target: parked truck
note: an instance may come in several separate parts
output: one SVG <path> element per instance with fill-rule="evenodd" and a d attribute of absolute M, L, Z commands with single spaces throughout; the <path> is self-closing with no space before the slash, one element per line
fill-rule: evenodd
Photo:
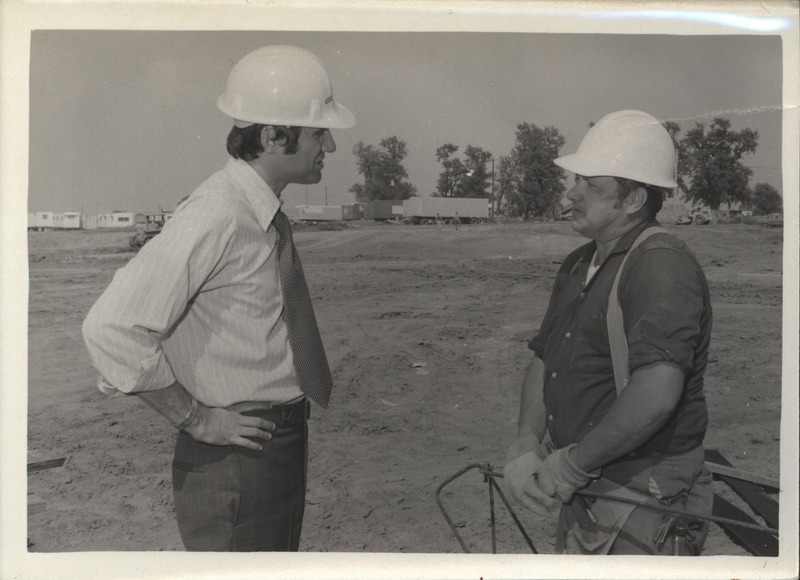
<path fill-rule="evenodd" d="M 173 211 L 160 211 L 162 212 L 147 214 L 137 214 L 136 219 L 136 233 L 131 237 L 129 243 L 132 250 L 137 251 L 160 232 L 166 223 L 173 215 Z"/>
<path fill-rule="evenodd" d="M 364 204 L 360 203 L 349 205 L 342 205 L 342 219 L 347 221 L 350 220 L 360 220 L 364 218 Z"/>
<path fill-rule="evenodd" d="M 398 220 L 403 218 L 404 203 L 403 200 L 373 200 L 364 203 L 364 219 L 371 220 Z"/>
<path fill-rule="evenodd" d="M 406 223 L 418 224 L 435 223 L 437 218 L 449 224 L 457 217 L 464 223 L 482 223 L 489 218 L 489 200 L 485 198 L 424 197 L 415 197 L 403 201 L 403 207 L 404 219 Z"/>
<path fill-rule="evenodd" d="M 299 205 L 295 207 L 295 219 L 299 221 L 308 221 L 312 222 L 323 221 L 341 221 L 343 218 L 342 206 L 306 205 Z"/>

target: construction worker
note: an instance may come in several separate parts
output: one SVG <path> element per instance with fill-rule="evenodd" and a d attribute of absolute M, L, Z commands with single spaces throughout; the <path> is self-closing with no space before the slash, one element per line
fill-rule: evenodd
<path fill-rule="evenodd" d="M 713 492 L 710 472 L 704 469 L 703 441 L 708 422 L 703 386 L 713 316 L 706 279 L 694 256 L 682 242 L 659 228 L 655 218 L 665 194 L 675 186 L 676 153 L 671 138 L 656 118 L 642 111 L 621 111 L 607 115 L 590 128 L 575 153 L 555 159 L 557 165 L 575 174 L 575 184 L 566 195 L 572 203 L 572 228 L 591 241 L 569 254 L 560 267 L 540 330 L 528 344 L 534 355 L 523 382 L 517 436 L 508 451 L 504 474 L 513 496 L 543 518 L 560 505 L 555 551 L 573 554 L 700 554 L 708 529 L 708 522 L 635 506 L 635 502 L 643 501 L 702 516 L 711 514 Z M 612 331 L 606 316 L 613 302 L 621 307 L 620 331 Z M 627 356 L 611 355 L 615 348 L 628 346 Z M 607 494 L 632 503 L 597 498 L 594 494 Z M 619 270 L 618 292 L 611 293 Z"/>
<path fill-rule="evenodd" d="M 326 407 L 332 382 L 300 263 L 292 241 L 290 221 L 281 210 L 281 191 L 290 183 L 319 183 L 325 156 L 337 149 L 329 129 L 353 127 L 354 114 L 334 101 L 329 77 L 320 59 L 306 50 L 288 46 L 268 46 L 246 55 L 232 70 L 217 106 L 234 123 L 227 138 L 228 162 L 180 204 L 160 234 L 142 248 L 139 254 L 118 272 L 86 317 L 82 330 L 93 363 L 100 372 L 100 390 L 110 394 L 135 394 L 169 420 L 178 430 L 173 467 L 173 490 L 178 527 L 186 550 L 221 551 L 298 551 L 306 491 L 309 398 Z"/>

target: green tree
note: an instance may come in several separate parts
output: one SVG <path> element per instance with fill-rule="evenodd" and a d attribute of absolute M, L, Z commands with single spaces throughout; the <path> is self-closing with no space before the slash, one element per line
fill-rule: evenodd
<path fill-rule="evenodd" d="M 406 154 L 406 143 L 394 136 L 381 140 L 379 147 L 370 144 L 366 145 L 360 141 L 353 146 L 353 154 L 358 158 L 358 171 L 364 178 L 364 182 L 355 184 L 348 190 L 355 195 L 357 201 L 386 200 L 398 200 L 407 199 L 417 194 L 417 188 L 407 181 L 408 174 L 403 164 Z"/>
<path fill-rule="evenodd" d="M 749 192 L 748 183 L 753 171 L 742 164 L 741 160 L 744 156 L 755 152 L 758 144 L 758 132 L 747 128 L 733 132 L 729 119 L 715 118 L 708 127 L 708 131 L 703 123 L 697 123 L 680 141 L 679 152 L 683 159 L 678 161 L 678 169 L 686 199 L 690 201 L 703 203 L 713 210 L 718 209 L 724 203 L 730 205 L 736 202 L 747 203 Z"/>
<path fill-rule="evenodd" d="M 460 159 L 453 156 L 458 152 L 459 146 L 448 143 L 437 148 L 436 153 L 436 160 L 443 165 L 443 170 L 438 177 L 435 197 L 459 197 L 461 194 L 461 183 L 468 170 Z"/>
<path fill-rule="evenodd" d="M 521 216 L 526 220 L 533 216 L 550 216 L 555 218 L 560 212 L 561 198 L 564 190 L 565 180 L 565 171 L 553 163 L 566 141 L 557 128 L 550 126 L 539 128 L 534 124 L 522 123 L 517 126 L 516 143 L 510 154 L 511 163 L 514 168 L 513 186 L 505 193 L 509 214 L 516 216 Z"/>
<path fill-rule="evenodd" d="M 464 164 L 468 172 L 463 176 L 461 186 L 461 195 L 464 197 L 476 198 L 481 197 L 489 197 L 490 193 L 488 191 L 491 181 L 491 174 L 488 169 L 488 165 L 492 158 L 492 153 L 485 150 L 479 147 L 468 145 L 465 150 L 465 160 Z"/>
<path fill-rule="evenodd" d="M 479 147 L 468 145 L 465 150 L 465 160 L 463 161 L 455 156 L 460 147 L 448 143 L 436 148 L 436 158 L 444 167 L 437 180 L 436 197 L 489 197 L 488 189 L 490 185 L 491 173 L 488 169 L 488 164 L 492 158 L 492 154 Z"/>
<path fill-rule="evenodd" d="M 504 208 L 503 203 L 505 196 L 512 197 L 516 189 L 516 167 L 511 156 L 501 156 L 496 166 L 495 189 L 495 206 L 498 214 L 505 214 L 507 208 Z"/>
<path fill-rule="evenodd" d="M 765 215 L 773 213 L 778 213 L 782 212 L 782 198 L 779 192 L 771 185 L 767 183 L 757 183 L 750 198 L 750 204 L 755 215 Z"/>
<path fill-rule="evenodd" d="M 672 139 L 676 150 L 677 158 L 676 180 L 679 190 L 685 194 L 687 190 L 687 185 L 685 181 L 684 176 L 688 175 L 687 158 L 684 146 L 679 137 L 681 129 L 679 124 L 673 121 L 666 121 L 662 123 Z"/>

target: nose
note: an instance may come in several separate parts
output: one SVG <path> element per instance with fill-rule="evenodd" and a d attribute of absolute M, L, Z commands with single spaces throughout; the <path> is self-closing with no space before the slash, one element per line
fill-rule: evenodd
<path fill-rule="evenodd" d="M 573 185 L 567 192 L 565 195 L 566 198 L 573 202 L 577 199 L 579 199 L 582 195 L 583 180 L 575 176 L 575 179 Z"/>
<path fill-rule="evenodd" d="M 566 192 L 565 197 L 569 200 L 574 202 L 578 196 L 577 195 L 577 184 L 576 184 Z"/>
<path fill-rule="evenodd" d="M 327 153 L 333 153 L 336 149 L 336 145 L 334 140 L 329 130 L 326 130 L 322 138 L 322 150 Z"/>

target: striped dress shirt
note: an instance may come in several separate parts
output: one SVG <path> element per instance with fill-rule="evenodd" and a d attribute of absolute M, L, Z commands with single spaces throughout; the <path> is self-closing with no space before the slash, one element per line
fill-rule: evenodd
<path fill-rule="evenodd" d="M 277 264 L 277 234 L 271 220 L 280 207 L 280 200 L 258 174 L 245 162 L 231 158 L 224 169 L 214 174 L 178 207 L 159 235 L 149 241 L 129 263 L 115 273 L 112 282 L 90 310 L 82 329 L 92 362 L 100 373 L 99 388 L 107 394 L 140 392 L 161 389 L 178 381 L 200 402 L 209 406 L 225 406 L 244 401 L 284 402 L 301 397 L 282 313 L 283 303 Z"/>

